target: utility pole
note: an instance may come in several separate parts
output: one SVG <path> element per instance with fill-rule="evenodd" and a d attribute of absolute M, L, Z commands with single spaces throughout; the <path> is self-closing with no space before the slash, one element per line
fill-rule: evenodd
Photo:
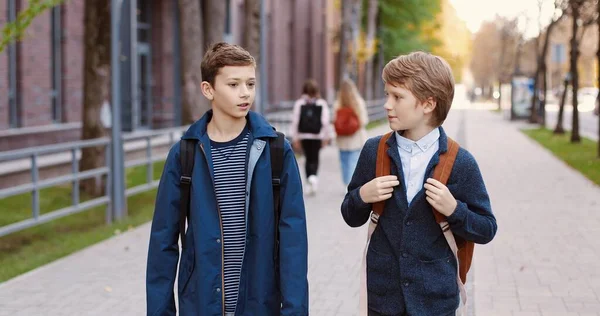
<path fill-rule="evenodd" d="M 121 52 L 120 33 L 121 11 L 122 0 L 111 0 L 111 98 L 112 127 L 111 136 L 111 162 L 110 166 L 111 188 L 111 205 L 112 211 L 116 220 L 122 220 L 127 214 L 125 195 L 124 172 L 124 163 L 123 144 L 121 134 L 121 105 L 120 58 Z"/>
<path fill-rule="evenodd" d="M 265 110 L 269 107 L 268 103 L 267 88 L 268 81 L 267 78 L 267 70 L 266 66 L 267 62 L 267 39 L 266 41 L 267 31 L 266 0 L 261 0 L 260 5 L 260 54 L 259 75 L 260 79 L 259 88 L 259 102 L 255 103 L 257 112 L 263 114 Z"/>

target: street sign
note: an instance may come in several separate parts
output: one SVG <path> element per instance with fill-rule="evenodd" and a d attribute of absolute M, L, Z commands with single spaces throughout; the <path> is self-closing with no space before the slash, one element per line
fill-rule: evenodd
<path fill-rule="evenodd" d="M 533 95 L 533 78 L 523 76 L 519 76 L 512 79 L 512 84 L 511 107 L 512 119 L 517 119 L 528 118 L 530 115 L 531 106 L 531 102 Z"/>

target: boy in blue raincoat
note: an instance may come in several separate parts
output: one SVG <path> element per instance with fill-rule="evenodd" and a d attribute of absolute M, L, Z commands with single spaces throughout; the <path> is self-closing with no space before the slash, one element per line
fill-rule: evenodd
<path fill-rule="evenodd" d="M 256 78 L 254 58 L 240 46 L 224 43 L 217 43 L 208 49 L 202 62 L 202 94 L 211 101 L 211 109 L 185 132 L 181 139 L 196 141 L 193 168 L 190 179 L 191 185 L 185 242 L 180 255 L 178 243 L 180 228 L 181 179 L 182 171 L 180 152 L 181 141 L 173 146 L 168 155 L 158 190 L 149 246 L 147 269 L 147 315 L 175 315 L 174 286 L 179 258 L 178 287 L 179 315 L 308 315 L 307 246 L 306 222 L 301 180 L 296 160 L 289 142 L 284 143 L 279 199 L 280 216 L 277 224 L 275 215 L 270 150 L 270 140 L 277 137 L 275 130 L 262 116 L 250 110 L 255 97 Z M 277 227 L 279 236 L 279 249 L 274 239 Z M 279 250 L 276 265 L 274 253 Z"/>

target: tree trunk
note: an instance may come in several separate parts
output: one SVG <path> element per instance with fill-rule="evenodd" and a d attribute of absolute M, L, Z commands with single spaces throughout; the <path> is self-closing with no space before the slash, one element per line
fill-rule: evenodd
<path fill-rule="evenodd" d="M 374 56 L 373 71 L 374 72 L 372 85 L 373 93 L 373 98 L 378 99 L 383 97 L 384 87 L 383 82 L 380 77 L 382 72 L 385 65 L 384 50 L 383 52 L 384 47 L 383 43 L 380 39 L 376 44 L 377 48 L 376 56 Z M 378 34 L 380 34 L 381 19 L 381 15 L 379 10 L 376 17 L 376 38 L 379 37 Z"/>
<path fill-rule="evenodd" d="M 579 133 L 578 104 L 578 72 L 577 63 L 579 55 L 578 43 L 577 39 L 578 27 L 579 27 L 578 22 L 580 14 L 580 0 L 572 0 L 570 1 L 572 8 L 572 35 L 570 43 L 571 47 L 570 65 L 572 93 L 572 120 L 571 143 L 577 143 L 581 141 Z"/>
<path fill-rule="evenodd" d="M 565 132 L 563 125 L 564 109 L 566 98 L 567 93 L 569 86 L 569 79 L 565 77 L 564 82 L 564 87 L 563 91 L 559 105 L 559 109 L 556 126 L 554 130 L 554 134 L 564 134 Z"/>
<path fill-rule="evenodd" d="M 553 21 L 548 25 L 542 49 L 540 63 L 540 69 L 542 76 L 542 98 L 540 99 L 539 108 L 541 111 L 541 117 L 538 117 L 539 121 L 538 122 L 543 126 L 545 126 L 546 120 L 546 111 L 545 109 L 547 93 L 547 66 L 546 61 L 550 39 L 550 37 L 554 28 L 562 18 L 562 15 L 561 17 Z"/>
<path fill-rule="evenodd" d="M 530 108 L 531 108 L 529 119 L 530 124 L 531 123 L 536 123 L 538 122 L 537 107 L 539 99 L 539 95 L 538 88 L 540 84 L 540 82 L 539 78 L 541 74 L 541 63 L 539 60 L 539 56 L 538 58 L 538 64 L 536 72 L 534 76 L 533 91 L 533 95 L 532 95 Z"/>
<path fill-rule="evenodd" d="M 542 35 L 541 32 L 535 40 L 535 49 L 537 60 L 537 64 L 536 71 L 534 76 L 533 91 L 533 95 L 532 95 L 530 108 L 531 108 L 529 119 L 529 123 L 538 123 L 537 111 L 537 107 L 539 99 L 539 92 L 540 80 L 542 64 L 542 55 L 539 51 L 539 40 Z"/>
<path fill-rule="evenodd" d="M 208 48 L 212 44 L 223 41 L 224 39 L 226 15 L 226 1 L 222 0 L 199 0 L 202 4 L 203 21 L 204 39 L 204 50 Z"/>
<path fill-rule="evenodd" d="M 348 47 L 349 41 L 351 37 L 351 0 L 341 0 L 342 22 L 340 28 L 340 46 L 338 60 L 338 74 L 337 87 L 338 89 L 343 79 L 347 77 L 347 67 Z"/>
<path fill-rule="evenodd" d="M 519 37 L 515 55 L 515 64 L 513 73 L 519 75 L 521 72 L 521 58 L 523 47 L 524 42 L 523 35 L 520 35 Z"/>
<path fill-rule="evenodd" d="M 541 69 L 542 73 L 542 93 L 539 105 L 539 108 L 541 112 L 541 116 L 537 118 L 540 120 L 538 121 L 541 126 L 545 128 L 546 122 L 546 109 L 545 109 L 547 94 L 547 83 L 548 85 L 547 77 L 547 73 L 546 64 L 544 61 Z"/>
<path fill-rule="evenodd" d="M 245 0 L 245 19 L 244 28 L 245 32 L 243 40 L 245 49 L 255 58 L 257 64 L 257 68 L 262 61 L 260 57 L 260 0 Z M 260 99 L 259 93 L 257 93 L 257 97 L 252 107 L 255 111 L 257 102 L 263 102 Z M 257 81 L 261 84 L 260 71 L 256 72 Z"/>
<path fill-rule="evenodd" d="M 106 135 L 105 129 L 100 120 L 100 113 L 103 102 L 109 99 L 110 55 L 110 32 L 105 30 L 110 30 L 110 4 L 108 0 L 90 0 L 85 2 L 84 17 L 84 70 L 82 128 L 82 139 L 95 139 Z M 105 164 L 105 146 L 83 148 L 80 164 L 80 171 L 95 169 Z M 81 190 L 91 195 L 96 196 L 104 194 L 104 185 L 100 178 L 93 178 L 80 181 Z"/>
<path fill-rule="evenodd" d="M 367 47 L 370 49 L 374 49 L 374 43 L 376 28 L 376 20 L 378 12 L 378 0 L 369 0 L 367 18 Z M 373 99 L 373 81 L 375 80 L 373 68 L 375 56 L 376 55 L 372 54 L 368 58 L 365 69 L 366 72 L 365 77 L 366 82 L 365 85 L 365 95 L 367 100 Z"/>
<path fill-rule="evenodd" d="M 201 4 L 202 24 L 201 22 L 203 34 L 204 44 L 201 51 L 204 52 L 213 44 L 224 41 L 226 14 L 226 1 L 222 0 L 199 0 Z M 200 115 L 201 115 L 211 108 L 210 102 L 202 96 L 199 101 Z M 200 72 L 199 75 L 201 77 Z"/>
<path fill-rule="evenodd" d="M 180 11 L 181 47 L 182 85 L 183 86 L 182 107 L 182 121 L 184 125 L 194 123 L 207 109 L 205 99 L 202 94 L 200 89 L 201 79 L 201 61 L 203 57 L 203 42 L 201 6 L 199 0 L 179 0 L 179 7 Z"/>
<path fill-rule="evenodd" d="M 260 0 L 245 0 L 245 22 L 244 29 L 245 33 L 244 36 L 244 47 L 259 63 L 260 49 Z"/>
<path fill-rule="evenodd" d="M 600 0 L 597 5 L 597 9 L 599 18 L 597 19 L 598 29 L 598 48 L 597 55 L 598 65 L 599 65 L 597 70 L 598 72 L 597 76 L 598 82 L 598 86 L 600 89 Z M 600 91 L 597 95 L 596 106 L 596 113 L 598 116 L 598 158 L 600 158 Z"/>
<path fill-rule="evenodd" d="M 352 48 L 353 46 L 352 53 L 350 63 L 351 66 L 349 72 L 351 77 L 353 81 L 357 83 L 359 82 L 358 57 L 358 53 L 360 46 L 360 40 L 359 40 L 361 28 L 361 16 L 362 0 L 352 0 L 351 9 L 351 19 L 350 17 L 351 24 L 350 28 L 351 38 Z"/>
<path fill-rule="evenodd" d="M 499 88 L 500 86 L 499 92 L 499 96 L 497 105 L 497 109 L 500 110 L 501 108 L 501 104 L 503 96 L 501 91 L 502 91 L 501 87 L 504 82 L 503 68 L 505 56 L 506 46 L 508 35 L 506 30 L 506 26 L 503 26 L 501 32 L 501 49 L 499 61 L 498 74 Z"/>

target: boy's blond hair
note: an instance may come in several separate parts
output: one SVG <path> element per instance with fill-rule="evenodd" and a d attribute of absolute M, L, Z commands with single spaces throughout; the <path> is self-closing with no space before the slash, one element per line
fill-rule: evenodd
<path fill-rule="evenodd" d="M 254 57 L 246 50 L 240 46 L 224 42 L 220 42 L 212 45 L 208 48 L 201 63 L 201 70 L 202 80 L 207 82 L 214 86 L 216 76 L 217 76 L 219 69 L 228 66 L 252 66 L 256 67 L 256 63 Z"/>
<path fill-rule="evenodd" d="M 454 80 L 452 71 L 449 65 L 443 58 L 424 52 L 414 52 L 407 55 L 403 55 L 399 56 L 387 63 L 383 70 L 382 77 L 383 81 L 394 86 L 402 86 L 412 92 L 419 101 L 423 102 L 431 97 L 436 101 L 436 107 L 433 113 L 432 119 L 429 123 L 433 126 L 440 126 L 446 118 L 450 109 L 454 94 Z"/>

